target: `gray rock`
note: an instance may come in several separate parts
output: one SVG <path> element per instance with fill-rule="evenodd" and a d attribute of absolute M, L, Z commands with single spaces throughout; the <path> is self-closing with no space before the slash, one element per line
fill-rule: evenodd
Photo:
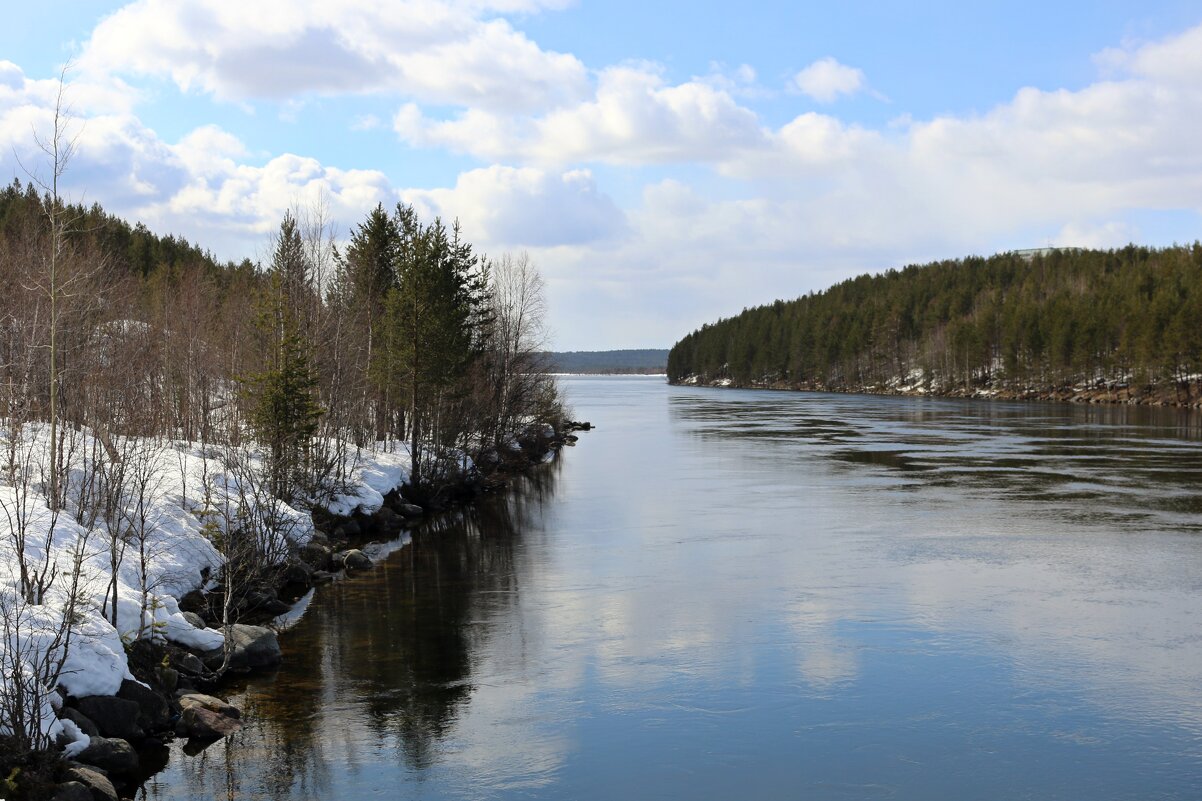
<path fill-rule="evenodd" d="M 200 658 L 193 654 L 185 651 L 174 652 L 171 658 L 171 662 L 174 668 L 178 670 L 181 674 L 196 676 L 204 674 L 206 671 L 205 665 Z"/>
<path fill-rule="evenodd" d="M 344 540 L 353 538 L 359 536 L 362 530 L 359 522 L 352 518 L 346 520 L 337 526 L 332 533 L 335 538 Z"/>
<path fill-rule="evenodd" d="M 137 752 L 127 741 L 121 739 L 100 737 L 91 737 L 89 745 L 77 757 L 78 761 L 101 769 L 110 774 L 125 775 L 137 774 L 139 767 L 139 760 Z"/>
<path fill-rule="evenodd" d="M 353 549 L 336 554 L 335 558 L 346 570 L 365 570 L 372 568 L 372 560 L 361 551 L 357 549 Z"/>
<path fill-rule="evenodd" d="M 167 702 L 160 694 L 136 682 L 127 679 L 123 681 L 116 697 L 135 702 L 139 707 L 138 725 L 146 732 L 161 731 L 168 727 L 170 712 Z"/>
<path fill-rule="evenodd" d="M 201 707 L 225 716 L 240 719 L 241 715 L 240 710 L 227 702 L 213 696 L 200 693 L 182 693 L 177 695 L 177 701 L 182 710 L 194 707 Z"/>
<path fill-rule="evenodd" d="M 301 548 L 299 554 L 300 558 L 307 564 L 314 568 L 321 570 L 325 569 L 329 566 L 332 556 L 332 552 L 330 548 L 323 544 L 311 541 Z"/>
<path fill-rule="evenodd" d="M 187 736 L 202 739 L 208 739 L 225 737 L 239 730 L 242 724 L 239 719 L 215 712 L 203 706 L 197 705 L 184 708 L 181 718 L 181 726 Z"/>
<path fill-rule="evenodd" d="M 205 620 L 198 614 L 194 612 L 184 611 L 181 614 L 193 627 L 203 629 L 207 627 Z"/>
<path fill-rule="evenodd" d="M 58 785 L 55 794 L 51 797 L 51 801 L 93 801 L 93 795 L 87 786 L 77 781 L 69 781 Z"/>
<path fill-rule="evenodd" d="M 179 599 L 179 607 L 182 611 L 187 612 L 200 613 L 206 610 L 208 605 L 205 594 L 200 590 L 192 590 Z"/>
<path fill-rule="evenodd" d="M 227 640 L 232 650 L 230 657 L 229 668 L 233 670 L 255 669 L 276 666 L 282 659 L 276 633 L 269 628 L 240 624 L 231 625 Z M 204 656 L 205 665 L 216 670 L 222 663 L 224 656 L 222 649 L 215 649 Z"/>
<path fill-rule="evenodd" d="M 286 566 L 281 575 L 281 581 L 285 584 L 296 584 L 308 586 L 311 582 L 311 577 L 313 570 L 311 566 L 302 561 L 292 561 Z"/>
<path fill-rule="evenodd" d="M 88 696 L 78 699 L 77 704 L 79 710 L 94 722 L 100 734 L 105 737 L 117 738 L 129 741 L 141 741 L 146 734 L 138 722 L 142 710 L 137 702 L 113 696 Z"/>
<path fill-rule="evenodd" d="M 424 514 L 424 509 L 420 506 L 410 503 L 400 503 L 396 510 L 402 515 L 410 518 L 419 517 Z"/>
<path fill-rule="evenodd" d="M 81 784 L 87 788 L 93 801 L 121 801 L 111 781 L 101 773 L 93 769 L 82 766 L 74 766 L 65 771 L 65 776 L 69 781 Z"/>
<path fill-rule="evenodd" d="M 76 709 L 68 707 L 64 707 L 60 712 L 60 718 L 70 720 L 76 724 L 82 732 L 92 738 L 100 735 L 99 731 L 96 725 L 92 720 Z"/>

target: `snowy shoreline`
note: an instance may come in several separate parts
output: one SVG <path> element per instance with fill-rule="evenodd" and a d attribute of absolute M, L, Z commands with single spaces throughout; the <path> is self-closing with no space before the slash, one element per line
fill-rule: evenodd
<path fill-rule="evenodd" d="M 0 488 L 0 527 L 8 526 L 5 542 L 14 542 L 19 527 L 23 554 L 8 546 L 0 551 L 0 593 L 19 613 L 0 639 L 0 658 L 24 671 L 23 659 L 31 671 L 57 649 L 67 651 L 52 687 L 40 683 L 39 727 L 47 742 L 60 746 L 64 757 L 90 764 L 70 767 L 73 780 L 88 783 L 90 767 L 104 764 L 96 749 L 130 748 L 111 727 L 80 714 L 81 701 L 116 697 L 110 704 L 142 702 L 142 711 L 163 709 L 150 740 L 181 735 L 219 736 L 238 727 L 238 712 L 205 694 L 221 680 L 211 672 L 227 640 L 211 608 L 197 609 L 196 600 L 219 588 L 223 556 L 214 543 L 250 504 L 270 504 L 278 545 L 288 564 L 279 583 L 309 589 L 333 577 L 332 571 L 369 568 L 384 552 L 334 549 L 381 536 L 404 543 L 404 530 L 416 524 L 425 511 L 402 495 L 410 475 L 410 457 L 402 444 L 376 450 L 347 449 L 343 491 L 307 501 L 311 513 L 242 486 L 261 474 L 261 460 L 247 472 L 232 471 L 220 451 L 182 442 L 115 440 L 84 430 L 68 432 L 78 453 L 95 454 L 112 447 L 138 458 L 141 492 L 122 497 L 123 507 L 110 523 L 101 518 L 81 521 L 71 515 L 72 498 L 87 493 L 93 466 L 85 456 L 73 461 L 66 482 L 67 511 L 53 515 L 38 480 L 50 448 L 46 426 L 32 424 L 0 432 L 0 446 L 23 461 L 23 475 L 8 471 Z M 553 450 L 574 440 L 570 426 L 562 432 L 545 425 L 495 459 L 490 472 L 503 476 L 542 464 Z M 280 657 L 273 630 L 241 624 L 229 629 L 243 669 L 268 665 Z M 21 603 L 22 563 L 62 577 L 76 571 L 78 591 L 73 607 L 68 605 L 67 585 L 51 582 L 42 604 Z M 481 490 L 481 479 L 474 471 L 451 494 L 465 501 Z M 67 648 L 54 636 L 63 629 L 65 609 L 75 608 L 72 636 Z M 280 606 L 272 585 L 249 588 Z M 136 546 L 131 548 L 129 520 L 143 523 Z M 292 623 L 300 616 L 309 594 L 282 619 Z M 135 766 L 119 777 L 134 781 L 139 769 Z M 0 697 L 14 689 L 0 680 Z"/>

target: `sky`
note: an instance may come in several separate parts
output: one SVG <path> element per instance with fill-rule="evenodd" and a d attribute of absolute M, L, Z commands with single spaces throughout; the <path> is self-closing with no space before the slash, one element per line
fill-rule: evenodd
<path fill-rule="evenodd" d="M 75 0 L 8 7 L 0 34 L 0 181 L 47 175 L 35 138 L 49 129 L 63 65 L 68 65 L 64 96 L 77 149 L 63 180 L 64 195 L 197 243 L 225 259 L 261 259 L 286 210 L 324 202 L 343 241 L 377 204 L 411 203 L 425 218 L 459 219 L 467 239 L 488 256 L 528 253 L 546 280 L 553 349 L 665 348 L 698 326 L 749 307 L 822 289 L 848 277 L 928 261 L 1050 245 L 1106 247 L 1192 243 L 1202 237 L 1202 6 L 1197 0 L 1060 2 L 742 2 L 655 0 Z"/>

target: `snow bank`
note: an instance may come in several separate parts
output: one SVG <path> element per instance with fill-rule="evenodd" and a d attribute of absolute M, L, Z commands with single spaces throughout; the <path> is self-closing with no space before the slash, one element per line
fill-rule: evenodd
<path fill-rule="evenodd" d="M 75 696 L 116 694 L 123 680 L 130 678 L 124 644 L 139 636 L 161 638 L 195 649 L 210 650 L 223 645 L 220 631 L 193 627 L 179 611 L 178 598 L 199 587 L 222 567 L 222 557 L 208 537 L 249 516 L 272 521 L 277 553 L 286 553 L 286 545 L 306 543 L 313 533 L 310 515 L 265 493 L 261 458 L 176 442 L 95 437 L 91 431 L 60 430 L 66 449 L 73 454 L 66 480 L 65 509 L 56 515 L 49 510 L 41 479 L 49 460 L 48 427 L 34 423 L 14 430 L 0 422 L 0 454 L 14 454 L 21 469 L 14 475 L 0 472 L 0 600 L 18 625 L 0 634 L 0 665 L 19 666 L 33 682 L 32 667 L 51 649 L 61 658 L 64 642 L 56 642 L 68 603 L 68 581 L 78 563 L 80 577 L 76 621 L 57 683 Z M 336 495 L 330 509 L 338 514 L 373 513 L 382 507 L 384 496 L 409 479 L 409 453 L 380 451 L 348 456 L 346 492 Z M 105 484 L 100 469 L 112 469 L 115 454 L 125 470 L 125 491 L 108 523 L 103 516 L 86 510 L 96 508 L 95 495 Z M 30 604 L 22 597 L 17 542 L 23 538 L 26 564 L 48 576 L 57 573 L 40 604 Z M 74 752 L 86 747 L 87 736 L 61 724 L 48 705 L 42 711 L 42 729 L 52 737 L 67 734 Z M 125 543 L 113 571 L 114 541 Z M 58 696 L 43 686 L 46 699 Z M 8 687 L 0 674 L 0 694 Z"/>

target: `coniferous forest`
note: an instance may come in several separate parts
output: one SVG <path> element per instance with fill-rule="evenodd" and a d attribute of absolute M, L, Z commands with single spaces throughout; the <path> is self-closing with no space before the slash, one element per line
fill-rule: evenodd
<path fill-rule="evenodd" d="M 670 382 L 878 392 L 930 392 L 935 394 L 1121 401 L 1196 405 L 1202 401 L 1202 243 L 1158 249 L 1131 246 L 1111 251 L 1067 249 L 958 259 L 861 276 L 791 301 L 777 301 L 701 327 L 675 344 L 668 357 Z"/>

